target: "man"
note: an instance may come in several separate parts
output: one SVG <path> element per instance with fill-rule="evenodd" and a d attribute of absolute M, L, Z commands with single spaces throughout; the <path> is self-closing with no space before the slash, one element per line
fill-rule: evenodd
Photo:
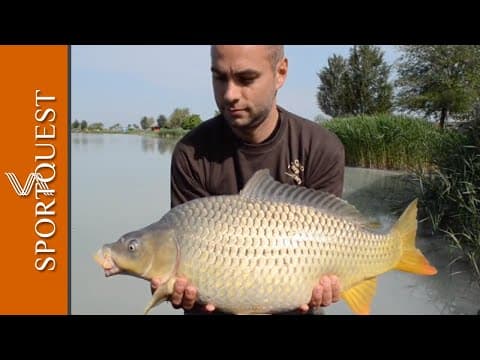
<path fill-rule="evenodd" d="M 322 190 L 341 196 L 343 187 L 344 163 L 344 149 L 337 137 L 318 125 L 290 113 L 276 104 L 276 96 L 286 79 L 289 61 L 284 57 L 283 46 L 273 45 L 211 46 L 211 66 L 214 94 L 220 115 L 201 124 L 178 142 L 173 153 L 171 171 L 171 207 L 196 198 L 214 195 L 237 194 L 256 170 L 269 168 L 271 175 L 281 182 Z M 305 313 L 310 307 L 327 306 L 339 300 L 340 285 L 336 276 L 324 276 L 313 290 L 311 302 L 300 307 L 299 311 Z M 214 305 L 199 306 L 195 304 L 196 290 L 186 279 L 177 279 L 171 299 L 173 307 L 183 307 L 187 314 L 193 307 L 192 312 L 213 311 Z M 152 279 L 152 288 L 156 287 L 157 281 Z"/>

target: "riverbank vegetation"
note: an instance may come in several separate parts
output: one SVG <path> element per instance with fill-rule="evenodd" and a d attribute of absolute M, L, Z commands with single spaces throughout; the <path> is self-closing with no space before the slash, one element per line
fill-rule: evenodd
<path fill-rule="evenodd" d="M 334 55 L 328 59 L 328 65 L 318 73 L 320 82 L 317 95 L 318 104 L 324 113 L 335 118 L 323 124 L 339 137 L 345 146 L 347 165 L 386 169 L 406 170 L 418 185 L 421 209 L 426 215 L 434 232 L 444 233 L 454 248 L 459 249 L 472 266 L 480 282 L 480 67 L 480 45 L 411 45 L 398 47 L 402 54 L 397 64 L 397 77 L 393 84 L 388 80 L 391 67 L 384 62 L 382 51 L 373 46 L 364 45 L 353 47 L 347 59 Z M 414 118 L 393 115 L 389 108 L 390 103 L 392 110 L 406 114 L 414 114 Z"/>
<path fill-rule="evenodd" d="M 471 126 L 467 131 L 464 143 L 459 143 L 455 141 L 444 143 L 442 150 L 433 155 L 432 162 L 433 168 L 429 171 L 422 169 L 413 173 L 414 179 L 418 182 L 421 193 L 422 204 L 432 225 L 433 231 L 439 231 L 445 233 L 453 246 L 461 251 L 470 263 L 476 275 L 480 280 L 480 142 L 477 137 L 480 132 L 480 121 L 471 122 Z"/>

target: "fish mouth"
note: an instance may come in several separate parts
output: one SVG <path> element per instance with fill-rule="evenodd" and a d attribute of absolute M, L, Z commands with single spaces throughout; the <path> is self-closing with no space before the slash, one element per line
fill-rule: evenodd
<path fill-rule="evenodd" d="M 106 247 L 99 249 L 94 256 L 93 255 L 95 261 L 104 269 L 105 276 L 108 277 L 117 274 L 121 272 L 120 268 L 116 265 L 115 261 L 113 260 L 110 248 L 104 248 Z"/>

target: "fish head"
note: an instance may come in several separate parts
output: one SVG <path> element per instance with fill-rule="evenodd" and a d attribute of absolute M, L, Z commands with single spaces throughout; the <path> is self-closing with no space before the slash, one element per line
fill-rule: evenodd
<path fill-rule="evenodd" d="M 94 257 L 95 261 L 101 265 L 107 277 L 118 274 L 128 274 L 148 280 L 157 277 L 165 279 L 174 275 L 178 264 L 179 253 L 173 230 L 156 224 L 153 224 L 145 228 L 127 233 L 122 236 L 115 242 L 106 244 L 95 253 Z"/>

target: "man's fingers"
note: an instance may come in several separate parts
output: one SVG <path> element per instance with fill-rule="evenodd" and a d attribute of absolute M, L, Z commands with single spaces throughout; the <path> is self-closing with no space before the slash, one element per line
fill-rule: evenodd
<path fill-rule="evenodd" d="M 337 277 L 336 276 L 332 276 L 331 278 L 332 290 L 332 303 L 335 303 L 339 301 L 340 299 L 340 285 Z"/>
<path fill-rule="evenodd" d="M 312 299 L 310 305 L 313 307 L 318 307 L 322 305 L 324 287 L 320 284 L 316 286 L 315 287 L 312 292 Z"/>
<path fill-rule="evenodd" d="M 188 285 L 185 289 L 185 291 L 182 304 L 184 309 L 189 310 L 193 308 L 196 299 L 197 293 L 197 291 L 195 287 Z"/>
<path fill-rule="evenodd" d="M 212 304 L 208 304 L 205 306 L 205 310 L 208 312 L 213 312 L 215 310 L 215 306 Z"/>
<path fill-rule="evenodd" d="M 150 283 L 151 287 L 151 293 L 153 294 L 160 284 L 160 279 L 158 278 L 152 278 Z"/>
<path fill-rule="evenodd" d="M 332 300 L 332 286 L 330 278 L 326 276 L 321 279 L 321 283 L 323 287 L 323 297 L 321 305 L 324 306 L 328 306 L 331 304 Z"/>
<path fill-rule="evenodd" d="M 304 304 L 300 306 L 299 309 L 300 313 L 307 313 L 309 310 L 309 306 L 308 304 Z"/>
<path fill-rule="evenodd" d="M 174 285 L 173 294 L 172 292 L 171 299 L 171 303 L 175 306 L 180 306 L 182 302 L 183 296 L 187 283 L 186 279 L 177 279 Z"/>

